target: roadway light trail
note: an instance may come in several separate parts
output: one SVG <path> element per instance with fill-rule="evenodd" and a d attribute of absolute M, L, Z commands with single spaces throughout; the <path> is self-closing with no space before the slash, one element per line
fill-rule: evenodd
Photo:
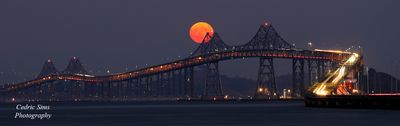
<path fill-rule="evenodd" d="M 359 54 L 355 53 L 352 53 L 350 57 L 343 63 L 339 67 L 339 68 L 332 73 L 328 74 L 328 75 L 325 80 L 324 79 L 321 83 L 317 83 L 313 85 L 310 89 L 314 94 L 322 96 L 333 94 L 335 89 L 338 85 L 341 80 L 343 80 L 350 71 L 353 66 L 360 60 L 360 58 Z M 316 49 L 315 51 L 319 51 L 335 53 L 349 53 L 349 52 L 334 50 L 320 50 Z M 341 94 L 351 94 L 350 92 L 344 91 L 346 92 L 341 92 Z"/>

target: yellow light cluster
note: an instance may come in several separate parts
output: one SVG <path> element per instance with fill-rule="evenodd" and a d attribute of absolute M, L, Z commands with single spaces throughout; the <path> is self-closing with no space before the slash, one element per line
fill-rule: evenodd
<path fill-rule="evenodd" d="M 360 57 L 359 54 L 355 53 L 352 53 L 352 55 L 336 70 L 331 74 L 323 81 L 320 83 L 316 84 L 315 88 L 312 90 L 314 94 L 318 95 L 323 96 L 327 95 L 331 93 L 333 88 L 328 88 L 331 87 L 336 87 L 340 80 L 342 80 L 345 76 L 347 72 L 349 72 L 347 68 L 345 68 L 353 65 L 358 61 Z M 347 53 L 342 51 L 327 50 L 322 50 L 325 51 L 341 53 Z M 318 51 L 323 51 L 321 50 L 315 50 Z"/>

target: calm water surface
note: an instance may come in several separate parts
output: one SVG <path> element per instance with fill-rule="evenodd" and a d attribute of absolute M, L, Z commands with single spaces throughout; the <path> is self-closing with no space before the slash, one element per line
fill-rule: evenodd
<path fill-rule="evenodd" d="M 284 125 L 291 126 L 308 126 L 312 125 L 325 126 L 353 126 L 357 125 L 370 126 L 385 125 L 400 126 L 400 110 L 380 110 L 358 109 L 344 109 L 322 108 L 306 108 L 302 102 L 297 102 L 249 103 L 222 103 L 198 102 L 194 103 L 158 102 L 149 102 L 145 103 L 113 104 L 96 103 L 74 104 L 76 103 L 58 104 L 51 104 L 51 109 L 48 111 L 21 111 L 25 113 L 42 113 L 47 112 L 52 114 L 52 118 L 46 120 L 14 119 L 15 111 L 15 105 L 0 105 L 0 126 L 13 125 L 38 126 L 56 125 L 57 126 L 68 126 L 89 125 L 96 126 L 121 125 L 144 126 L 171 125 L 194 126 L 198 125 L 221 126 L 236 126 L 249 125 L 272 126 Z M 37 103 L 32 104 L 37 106 Z"/>

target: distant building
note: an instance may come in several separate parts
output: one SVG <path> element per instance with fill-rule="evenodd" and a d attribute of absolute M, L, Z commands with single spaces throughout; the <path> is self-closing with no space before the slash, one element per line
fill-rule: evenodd
<path fill-rule="evenodd" d="M 400 92 L 400 81 L 395 77 L 389 74 L 382 72 L 377 72 L 375 69 L 371 68 L 367 68 L 363 73 L 359 75 L 359 81 L 360 85 L 359 86 L 360 90 L 364 91 L 364 93 L 395 93 Z"/>

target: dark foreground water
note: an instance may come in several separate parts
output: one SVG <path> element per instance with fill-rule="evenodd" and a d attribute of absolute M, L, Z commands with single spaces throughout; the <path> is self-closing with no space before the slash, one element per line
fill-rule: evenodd
<path fill-rule="evenodd" d="M 368 126 L 391 125 L 396 126 L 400 126 L 400 110 L 380 110 L 358 109 L 344 109 L 322 108 L 305 108 L 303 102 L 297 102 L 249 103 L 239 103 L 235 102 L 225 103 L 195 102 L 196 103 L 156 102 L 147 102 L 141 103 L 118 104 L 112 103 L 74 103 L 42 104 L 51 106 L 50 110 L 22 111 L 15 110 L 16 105 L 0 105 L 0 126 L 16 125 L 21 126 L 51 125 L 60 126 L 77 126 L 82 125 L 105 126 L 125 125 L 140 126 L 175 125 L 190 126 L 198 125 L 221 126 L 245 126 L 253 125 L 272 126 L 279 125 L 308 126 L 312 125 L 321 126 L 353 126 L 357 125 Z M 31 113 L 42 113 L 46 112 L 52 114 L 51 119 L 34 119 L 14 118 L 16 112 Z M 29 103 L 36 106 L 39 103 Z"/>

